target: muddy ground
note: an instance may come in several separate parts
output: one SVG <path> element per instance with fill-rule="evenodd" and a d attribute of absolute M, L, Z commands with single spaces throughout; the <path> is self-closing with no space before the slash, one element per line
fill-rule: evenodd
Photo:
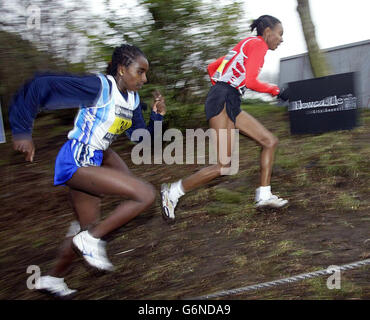
<path fill-rule="evenodd" d="M 108 254 L 116 269 L 115 273 L 98 275 L 83 264 L 80 258 L 76 260 L 71 271 L 65 278 L 70 287 L 79 290 L 75 299 L 184 299 L 324 269 L 332 265 L 342 265 L 370 258 L 370 111 L 361 113 L 361 126 L 351 131 L 342 131 L 316 135 L 290 136 L 288 116 L 284 109 L 267 106 L 244 107 L 279 137 L 280 143 L 275 162 L 272 183 L 273 191 L 290 200 L 290 206 L 281 210 L 258 211 L 253 207 L 254 189 L 258 186 L 259 168 L 258 160 L 259 148 L 250 140 L 240 136 L 240 168 L 238 174 L 219 178 L 208 185 L 186 195 L 178 203 L 176 223 L 169 224 L 162 220 L 158 196 L 154 206 L 109 236 Z M 34 139 L 37 149 L 34 163 L 25 163 L 22 156 L 11 151 L 10 136 L 7 131 L 7 143 L 0 145 L 0 204 L 0 262 L 1 266 L 0 299 L 51 299 L 41 293 L 27 289 L 27 266 L 38 265 L 44 275 L 52 266 L 60 243 L 74 217 L 67 199 L 67 187 L 52 187 L 54 160 L 73 123 L 61 125 L 54 115 L 46 115 L 36 120 Z M 341 288 L 329 290 L 326 285 L 327 277 L 320 277 L 272 288 L 223 297 L 222 299 L 370 299 L 370 274 L 368 265 L 341 273 Z M 135 174 L 150 182 L 159 190 L 162 183 L 179 179 L 203 167 L 203 165 L 132 165 L 130 153 L 133 145 L 124 137 L 114 143 L 113 147 L 126 162 Z M 107 215 L 121 200 L 114 197 L 103 197 L 102 216 Z M 192 122 L 184 120 L 183 127 L 193 128 L 196 120 L 199 127 L 206 128 L 204 116 L 200 107 Z"/>

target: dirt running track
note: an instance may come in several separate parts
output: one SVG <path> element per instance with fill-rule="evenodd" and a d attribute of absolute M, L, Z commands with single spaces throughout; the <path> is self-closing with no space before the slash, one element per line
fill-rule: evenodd
<path fill-rule="evenodd" d="M 319 137 L 289 137 L 286 114 L 278 112 L 274 118 L 263 122 L 279 136 L 280 143 L 273 174 L 273 190 L 290 199 L 290 206 L 284 210 L 258 212 L 253 207 L 254 190 L 258 180 L 258 148 L 253 142 L 241 137 L 240 144 L 240 169 L 238 175 L 217 179 L 205 187 L 183 197 L 179 202 L 176 222 L 170 225 L 162 220 L 158 197 L 154 206 L 109 237 L 108 254 L 117 269 L 115 273 L 98 275 L 83 264 L 80 258 L 76 260 L 71 271 L 65 278 L 70 288 L 79 289 L 75 299 L 182 299 L 273 280 L 370 258 L 370 221 L 369 156 L 370 120 L 365 120 L 367 125 L 351 132 L 333 133 Z M 34 163 L 24 163 L 22 155 L 12 152 L 10 142 L 0 145 L 1 160 L 0 165 L 0 236 L 1 240 L 0 255 L 0 299 L 50 299 L 41 293 L 26 288 L 26 281 L 29 276 L 26 272 L 28 265 L 39 265 L 43 274 L 51 267 L 60 243 L 74 217 L 67 199 L 67 188 L 52 186 L 54 160 L 70 126 L 50 130 L 53 118 L 44 117 L 36 127 L 34 137 L 37 150 Z M 370 279 L 369 266 L 342 273 L 341 290 L 329 290 L 326 286 L 326 278 L 317 278 L 275 288 L 227 297 L 223 299 L 370 299 Z M 133 166 L 130 159 L 131 144 L 123 137 L 112 146 L 127 163 L 134 173 L 150 182 L 159 190 L 161 183 L 178 179 L 202 167 L 195 165 L 153 165 Z M 104 197 L 102 204 L 103 217 L 122 200 L 112 197 Z M 329 142 L 333 145 L 329 151 L 322 146 Z M 358 156 L 348 166 L 348 158 Z"/>

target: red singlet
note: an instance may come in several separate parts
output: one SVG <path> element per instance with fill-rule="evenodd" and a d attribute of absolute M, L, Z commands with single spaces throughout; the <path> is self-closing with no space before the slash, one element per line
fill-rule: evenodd
<path fill-rule="evenodd" d="M 260 71 L 264 63 L 264 57 L 269 47 L 261 36 L 249 37 L 239 42 L 227 55 L 220 58 L 208 65 L 207 69 L 213 85 L 218 81 L 226 82 L 237 89 L 242 93 L 244 92 L 246 88 L 256 91 L 270 94 L 276 96 L 280 92 L 277 86 L 262 82 L 257 79 Z"/>

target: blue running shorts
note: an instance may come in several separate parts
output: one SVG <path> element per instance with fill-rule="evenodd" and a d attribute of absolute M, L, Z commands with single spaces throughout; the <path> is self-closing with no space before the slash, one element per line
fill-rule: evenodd
<path fill-rule="evenodd" d="M 84 144 L 72 139 L 67 141 L 62 147 L 59 152 L 57 156 L 55 164 L 54 185 L 64 185 L 73 175 L 79 167 L 96 166 L 100 166 L 102 162 L 103 158 L 103 150 L 97 150 L 88 145 Z"/>

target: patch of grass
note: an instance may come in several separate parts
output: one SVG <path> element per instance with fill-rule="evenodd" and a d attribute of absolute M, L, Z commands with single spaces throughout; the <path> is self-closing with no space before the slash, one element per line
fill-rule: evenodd
<path fill-rule="evenodd" d="M 235 255 L 233 259 L 233 263 L 235 264 L 239 267 L 244 267 L 247 263 L 247 258 L 243 256 L 241 256 Z"/>
<path fill-rule="evenodd" d="M 266 245 L 266 241 L 262 239 L 260 239 L 258 240 L 252 241 L 250 244 L 251 247 L 260 248 L 265 246 Z"/>
<path fill-rule="evenodd" d="M 201 202 L 207 201 L 209 196 L 210 191 L 211 190 L 202 188 L 202 189 L 197 190 L 197 192 L 190 193 L 185 197 L 183 197 L 182 202 L 184 204 L 200 203 Z"/>
<path fill-rule="evenodd" d="M 271 114 L 273 114 L 278 117 L 287 114 L 287 111 L 285 107 L 278 107 L 274 105 L 248 105 L 242 104 L 241 109 L 245 111 L 255 117 L 259 118 L 263 118 L 267 116 L 271 116 Z"/>
<path fill-rule="evenodd" d="M 299 166 L 300 161 L 295 157 L 290 154 L 281 154 L 277 153 L 274 164 L 280 166 L 284 169 L 293 169 L 298 167 L 296 166 Z"/>
<path fill-rule="evenodd" d="M 228 233 L 230 234 L 231 233 L 235 234 L 236 236 L 240 236 L 242 234 L 246 231 L 248 230 L 248 228 L 247 224 L 245 225 L 241 225 L 235 228 L 230 229 Z"/>
<path fill-rule="evenodd" d="M 299 203 L 303 208 L 308 208 L 311 204 L 311 200 L 308 198 L 303 198 L 305 199 L 301 199 L 300 198 Z"/>
<path fill-rule="evenodd" d="M 207 206 L 206 210 L 208 214 L 217 215 L 227 215 L 235 212 L 239 212 L 240 210 L 240 206 L 236 204 L 220 203 L 211 203 Z"/>
<path fill-rule="evenodd" d="M 297 182 L 297 184 L 296 185 L 301 187 L 306 186 L 308 186 L 312 184 L 309 173 L 308 174 L 304 168 L 303 170 L 294 176 L 294 177 Z"/>
<path fill-rule="evenodd" d="M 300 249 L 295 251 L 289 254 L 292 256 L 296 256 L 297 257 L 305 255 L 309 253 L 310 252 L 304 249 Z"/>
<path fill-rule="evenodd" d="M 284 240 L 280 242 L 279 242 L 276 247 L 274 254 L 278 256 L 281 255 L 282 255 L 290 251 L 294 250 L 294 242 L 290 240 Z"/>
<path fill-rule="evenodd" d="M 326 279 L 322 278 L 315 278 L 307 280 L 307 282 L 311 288 L 310 289 L 312 292 L 313 290 L 313 298 L 316 299 L 323 299 L 328 298 L 328 295 L 330 295 L 330 292 L 326 285 Z"/>
<path fill-rule="evenodd" d="M 187 229 L 189 224 L 188 221 L 184 221 L 180 223 L 178 223 L 176 224 L 177 228 L 181 230 L 181 229 L 185 230 Z"/>
<path fill-rule="evenodd" d="M 357 210 L 360 208 L 361 202 L 352 195 L 347 193 L 341 192 L 336 198 L 336 208 L 339 210 Z"/>
<path fill-rule="evenodd" d="M 213 199 L 216 201 L 224 203 L 233 204 L 238 204 L 242 202 L 244 200 L 245 196 L 242 194 L 238 192 L 232 191 L 228 189 L 224 188 L 218 188 L 214 190 Z"/>
<path fill-rule="evenodd" d="M 353 297 L 361 298 L 362 294 L 362 288 L 357 286 L 353 283 L 346 279 L 341 276 L 340 283 L 340 289 L 329 289 L 327 285 L 328 277 L 323 277 L 311 279 L 307 280 L 307 282 L 310 286 L 313 293 L 313 299 L 344 299 L 350 297 L 355 298 Z"/>
<path fill-rule="evenodd" d="M 248 216 L 249 217 L 253 217 L 256 213 L 257 215 L 256 207 L 255 209 L 254 199 L 248 199 L 248 201 L 242 208 L 242 212 Z"/>
<path fill-rule="evenodd" d="M 322 164 L 323 169 L 324 167 L 324 172 L 329 175 L 338 175 L 342 176 L 356 178 L 358 175 L 359 170 L 360 171 L 360 164 L 354 161 L 349 161 L 346 163 L 332 163 Z"/>

